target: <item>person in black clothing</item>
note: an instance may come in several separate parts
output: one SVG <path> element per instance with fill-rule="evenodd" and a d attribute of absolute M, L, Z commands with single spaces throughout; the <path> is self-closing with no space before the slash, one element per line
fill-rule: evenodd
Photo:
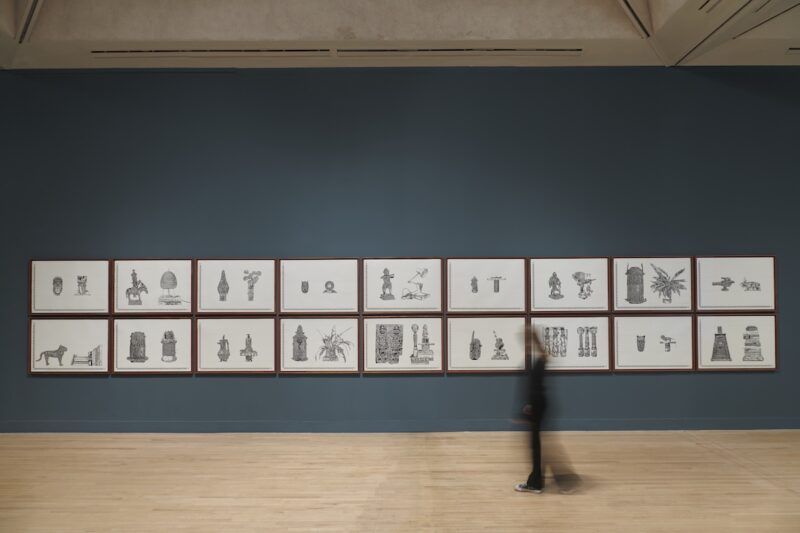
<path fill-rule="evenodd" d="M 542 457 L 542 447 L 540 431 L 547 409 L 547 398 L 545 384 L 545 372 L 547 353 L 534 330 L 530 329 L 529 334 L 534 350 L 535 355 L 529 375 L 528 392 L 528 403 L 523 409 L 523 413 L 530 418 L 530 440 L 533 468 L 526 482 L 515 485 L 515 490 L 522 492 L 528 492 L 541 493 L 544 487 L 544 477 Z M 576 488 L 579 477 L 573 472 L 563 451 L 559 451 L 559 463 L 550 460 L 545 462 L 545 467 L 548 463 L 553 471 L 554 477 L 562 493 L 572 492 Z M 548 458 L 559 448 L 556 441 L 549 443 L 551 447 Z"/>

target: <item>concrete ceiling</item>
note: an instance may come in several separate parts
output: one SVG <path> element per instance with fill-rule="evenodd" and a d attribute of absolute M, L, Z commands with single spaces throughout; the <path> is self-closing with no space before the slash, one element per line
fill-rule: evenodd
<path fill-rule="evenodd" d="M 227 67 L 454 66 L 800 65 L 800 0 L 0 0 L 0 69 L 69 68 Z"/>

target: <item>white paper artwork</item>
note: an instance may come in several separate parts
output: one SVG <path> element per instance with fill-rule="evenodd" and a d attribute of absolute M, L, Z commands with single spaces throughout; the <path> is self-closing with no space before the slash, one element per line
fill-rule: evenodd
<path fill-rule="evenodd" d="M 396 312 L 400 311 L 431 312 L 441 311 L 441 259 L 365 259 L 363 263 L 364 312 Z"/>
<path fill-rule="evenodd" d="M 742 316 L 728 316 L 702 315 L 697 317 L 698 345 L 698 369 L 757 369 L 761 368 L 770 369 L 776 368 L 775 317 L 770 315 Z"/>
<path fill-rule="evenodd" d="M 364 372 L 429 372 L 442 371 L 442 318 L 404 317 L 390 317 L 386 318 L 364 318 Z"/>
<path fill-rule="evenodd" d="M 448 302 L 448 310 L 452 312 L 512 312 L 525 310 L 525 259 L 448 259 L 447 264 Z"/>
<path fill-rule="evenodd" d="M 359 355 L 358 320 L 354 318 L 284 318 L 280 321 L 281 349 L 281 372 L 357 372 Z"/>
<path fill-rule="evenodd" d="M 281 311 L 302 313 L 315 312 L 358 312 L 358 261 L 353 259 L 310 260 L 281 260 L 280 265 L 281 276 L 280 283 Z"/>
<path fill-rule="evenodd" d="M 615 368 L 619 370 L 671 370 L 690 370 L 693 366 L 693 347 L 692 316 L 619 316 L 614 319 Z"/>
<path fill-rule="evenodd" d="M 609 349 L 609 321 L 607 316 L 565 317 L 543 317 L 537 316 L 532 319 L 533 326 L 548 357 L 547 362 L 547 368 L 551 370 L 597 370 L 608 369 L 610 364 Z M 534 344 L 531 351 L 538 356 L 540 352 Z"/>
<path fill-rule="evenodd" d="M 31 265 L 31 290 L 32 314 L 56 313 L 107 313 L 109 302 L 109 262 L 104 260 L 97 261 L 89 260 L 64 261 L 33 261 Z"/>
<path fill-rule="evenodd" d="M 31 365 L 30 369 L 31 373 L 52 372 L 67 373 L 82 372 L 94 372 L 103 373 L 108 370 L 108 347 L 109 325 L 107 319 L 32 319 L 31 324 L 31 337 L 30 344 Z"/>
<path fill-rule="evenodd" d="M 191 260 L 115 260 L 114 272 L 115 294 L 115 312 L 134 313 L 187 313 L 192 311 L 192 269 Z"/>
<path fill-rule="evenodd" d="M 114 324 L 114 371 L 119 373 L 132 372 L 188 372 L 192 371 L 191 362 L 192 346 L 191 319 L 162 318 L 150 319 L 115 319 Z"/>
<path fill-rule="evenodd" d="M 773 257 L 698 257 L 696 261 L 699 311 L 716 310 L 761 310 L 770 311 L 775 309 L 775 266 Z"/>
<path fill-rule="evenodd" d="M 530 261 L 531 290 L 531 307 L 534 312 L 560 312 L 569 311 L 578 312 L 607 311 L 609 307 L 608 296 L 608 258 L 537 258 Z"/>
<path fill-rule="evenodd" d="M 238 318 L 230 319 L 204 318 L 197 321 L 197 340 L 198 372 L 256 372 L 273 371 L 275 367 L 275 324 L 273 318 Z"/>
<path fill-rule="evenodd" d="M 526 369 L 525 344 L 525 319 L 521 317 L 476 317 L 454 318 L 447 319 L 447 333 L 448 371 L 521 371 Z"/>
<path fill-rule="evenodd" d="M 271 313 L 275 311 L 275 260 L 197 260 L 198 312 Z"/>
<path fill-rule="evenodd" d="M 613 263 L 615 288 L 614 303 L 614 310 L 692 310 L 692 270 L 690 257 L 640 257 L 638 258 L 615 258 Z"/>

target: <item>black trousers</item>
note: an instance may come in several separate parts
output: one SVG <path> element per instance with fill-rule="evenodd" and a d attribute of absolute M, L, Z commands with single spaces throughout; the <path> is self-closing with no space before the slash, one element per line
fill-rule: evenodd
<path fill-rule="evenodd" d="M 545 411 L 545 404 L 543 400 L 536 402 L 533 406 L 533 410 L 531 420 L 530 442 L 532 455 L 532 470 L 526 483 L 528 487 L 539 489 L 543 488 L 544 484 L 544 475 L 542 469 L 542 452 L 541 445 L 540 430 Z"/>

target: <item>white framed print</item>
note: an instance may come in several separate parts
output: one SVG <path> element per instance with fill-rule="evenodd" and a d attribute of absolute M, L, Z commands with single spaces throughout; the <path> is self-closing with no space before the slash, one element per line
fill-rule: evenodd
<path fill-rule="evenodd" d="M 192 369 L 192 320 L 188 318 L 119 318 L 112 321 L 114 344 L 114 373 L 190 373 Z"/>
<path fill-rule="evenodd" d="M 30 267 L 30 313 L 35 314 L 100 314 L 109 313 L 109 260 L 32 260 Z"/>
<path fill-rule="evenodd" d="M 693 303 L 692 294 L 692 272 L 691 257 L 618 257 L 613 259 L 614 295 L 614 311 L 691 311 Z"/>
<path fill-rule="evenodd" d="M 774 311 L 776 307 L 775 258 L 771 256 L 752 256 L 748 257 L 696 257 L 697 293 L 697 311 L 722 311 L 745 310 Z"/>
<path fill-rule="evenodd" d="M 29 321 L 29 370 L 30 374 L 55 373 L 65 374 L 108 373 L 109 341 L 109 321 L 105 319 L 40 319 L 34 318 Z"/>
<path fill-rule="evenodd" d="M 525 258 L 460 258 L 447 260 L 447 304 L 449 312 L 524 312 L 526 288 L 525 281 Z"/>
<path fill-rule="evenodd" d="M 777 366 L 776 316 L 772 315 L 698 315 L 697 320 L 698 354 L 698 370 L 774 370 Z"/>
<path fill-rule="evenodd" d="M 531 310 L 536 313 L 547 312 L 607 312 L 609 308 L 609 290 L 608 277 L 609 259 L 604 257 L 590 257 L 588 258 L 534 258 L 530 260 L 531 296 Z"/>
<path fill-rule="evenodd" d="M 357 318 L 331 317 L 305 317 L 301 318 L 281 318 L 280 323 L 280 373 L 357 373 L 359 369 L 359 323 Z"/>
<path fill-rule="evenodd" d="M 275 260 L 267 259 L 212 259 L 199 259 L 196 264 L 197 274 L 197 313 L 275 313 Z"/>
<path fill-rule="evenodd" d="M 270 373 L 275 371 L 275 320 L 271 318 L 199 318 L 196 323 L 197 373 Z"/>
<path fill-rule="evenodd" d="M 364 319 L 363 326 L 364 347 L 363 354 L 364 360 L 363 367 L 364 373 L 389 373 L 393 372 L 404 373 L 441 373 L 443 369 L 443 341 L 442 330 L 443 322 L 441 317 L 369 317 Z"/>
<path fill-rule="evenodd" d="M 280 307 L 282 312 L 291 313 L 354 313 L 358 311 L 358 259 L 292 259 L 280 261 Z"/>
<path fill-rule="evenodd" d="M 397 259 L 368 258 L 363 260 L 364 313 L 405 312 L 439 312 L 442 308 L 441 298 L 442 290 L 442 260 L 437 258 L 419 258 Z"/>
<path fill-rule="evenodd" d="M 114 265 L 114 285 L 115 289 L 114 312 L 119 313 L 190 313 L 192 309 L 192 260 L 115 260 Z"/>
<path fill-rule="evenodd" d="M 610 369 L 610 318 L 606 316 L 537 316 L 532 319 L 532 325 L 547 356 L 547 370 L 580 371 L 601 371 Z M 541 350 L 534 344 L 531 349 L 535 356 L 541 356 Z"/>
<path fill-rule="evenodd" d="M 526 367 L 525 317 L 449 317 L 447 321 L 447 372 L 505 372 L 524 371 Z"/>
<path fill-rule="evenodd" d="M 633 370 L 693 370 L 694 344 L 692 316 L 614 316 L 614 339 L 615 371 Z"/>

